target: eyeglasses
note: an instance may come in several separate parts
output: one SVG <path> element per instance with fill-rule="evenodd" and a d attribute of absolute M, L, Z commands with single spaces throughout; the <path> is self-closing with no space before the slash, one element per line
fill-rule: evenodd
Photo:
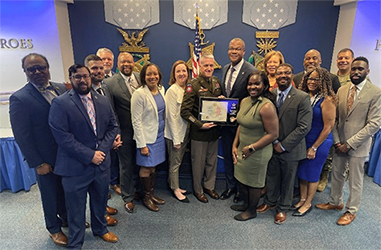
<path fill-rule="evenodd" d="M 290 71 L 283 72 L 281 71 L 279 72 L 280 71 L 276 72 L 276 75 L 279 76 L 284 75 L 282 74 L 286 75 L 290 75 L 293 73 Z"/>
<path fill-rule="evenodd" d="M 237 51 L 238 52 L 244 50 L 241 48 L 235 48 L 229 47 L 228 50 L 231 51 Z"/>
<path fill-rule="evenodd" d="M 86 75 L 74 75 L 70 77 L 76 81 L 81 81 L 82 77 L 83 78 L 86 80 L 91 76 L 84 74 Z"/>
<path fill-rule="evenodd" d="M 26 68 L 26 72 L 27 71 L 34 74 L 34 72 L 35 74 L 37 70 L 40 72 L 45 72 L 45 71 L 47 68 L 47 66 L 43 66 L 37 65 L 32 67 Z"/>
<path fill-rule="evenodd" d="M 312 81 L 316 82 L 320 81 L 320 78 L 313 78 L 309 77 L 308 76 L 307 81 Z"/>

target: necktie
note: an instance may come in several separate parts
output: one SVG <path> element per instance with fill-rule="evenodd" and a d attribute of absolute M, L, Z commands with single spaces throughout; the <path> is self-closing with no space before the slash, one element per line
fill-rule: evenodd
<path fill-rule="evenodd" d="M 86 96 L 85 97 L 81 97 L 81 99 L 85 107 L 91 122 L 93 129 L 94 133 L 97 134 L 96 127 L 96 117 L 95 113 L 94 106 L 90 98 L 91 97 Z"/>
<path fill-rule="evenodd" d="M 109 78 L 110 77 L 107 73 L 105 76 L 105 78 Z"/>
<path fill-rule="evenodd" d="M 56 97 L 58 96 L 55 90 L 55 87 L 51 85 L 49 85 L 45 87 L 38 87 L 39 92 L 40 92 L 47 101 L 51 104 L 52 100 Z"/>
<path fill-rule="evenodd" d="M 282 91 L 280 94 L 279 92 L 279 95 L 277 103 L 278 111 L 280 109 L 283 104 L 284 94 Z"/>
<path fill-rule="evenodd" d="M 105 96 L 105 94 L 102 88 L 98 88 L 96 91 L 101 95 Z"/>
<path fill-rule="evenodd" d="M 130 85 L 132 92 L 133 93 L 137 88 L 136 84 L 135 84 L 133 79 L 131 78 L 133 77 L 129 77 L 128 82 L 129 86 Z"/>
<path fill-rule="evenodd" d="M 356 86 L 353 86 L 351 89 L 348 99 L 347 104 L 347 112 L 348 114 L 353 104 L 355 95 L 357 88 Z"/>
<path fill-rule="evenodd" d="M 230 74 L 227 84 L 226 90 L 227 96 L 228 97 L 230 97 L 231 90 L 232 80 L 233 73 L 235 70 L 235 68 L 233 67 L 231 67 L 230 72 L 231 70 Z"/>

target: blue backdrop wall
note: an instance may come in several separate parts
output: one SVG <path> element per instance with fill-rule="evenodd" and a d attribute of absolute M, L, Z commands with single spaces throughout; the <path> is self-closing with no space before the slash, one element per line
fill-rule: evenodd
<path fill-rule="evenodd" d="M 306 51 L 312 48 L 316 48 L 321 52 L 323 61 L 322 66 L 329 69 L 331 62 L 339 11 L 339 7 L 333 6 L 333 0 L 320 1 L 300 0 L 298 4 L 296 22 L 279 30 L 280 36 L 278 40 L 276 50 L 280 50 L 284 55 L 287 62 L 293 65 L 296 73 L 303 70 L 303 58 Z M 109 47 L 117 57 L 119 46 L 125 41 L 114 25 L 105 22 L 104 5 L 102 1 L 75 0 L 74 4 L 69 4 L 69 14 L 73 45 L 74 56 L 76 63 L 82 63 L 87 54 L 94 53 L 100 47 Z M 163 72 L 164 78 L 163 83 L 167 88 L 171 66 L 175 61 L 181 59 L 187 61 L 190 57 L 188 43 L 194 41 L 194 31 L 173 22 L 173 0 L 160 0 L 160 23 L 150 27 L 143 40 L 150 49 L 151 62 L 157 63 Z M 246 43 L 246 50 L 245 59 L 248 59 L 253 50 L 257 51 L 255 33 L 257 29 L 242 22 L 242 15 L 243 1 L 238 0 L 228 2 L 228 22 L 213 29 L 204 31 L 206 37 L 205 41 L 215 42 L 214 55 L 218 63 L 222 66 L 228 63 L 227 50 L 229 41 L 235 37 L 241 37 Z M 215 70 L 216 77 L 221 77 L 221 70 Z"/>

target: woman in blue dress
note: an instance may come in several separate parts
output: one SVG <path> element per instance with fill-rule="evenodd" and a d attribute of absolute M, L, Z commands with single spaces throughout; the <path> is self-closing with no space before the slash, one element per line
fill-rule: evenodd
<path fill-rule="evenodd" d="M 156 178 L 156 174 L 155 170 L 156 166 L 165 161 L 165 143 L 164 136 L 165 114 L 164 88 L 161 83 L 162 79 L 162 74 L 158 66 L 151 63 L 143 67 L 140 73 L 142 87 L 136 90 L 132 96 L 131 101 L 131 107 L 132 123 L 134 131 L 134 139 L 136 143 L 137 150 L 136 155 L 136 164 L 140 167 L 139 174 L 142 184 L 144 194 L 143 203 L 148 209 L 155 212 L 159 210 L 157 206 L 165 203 L 165 201 L 159 198 L 154 195 L 154 189 Z"/>
<path fill-rule="evenodd" d="M 300 201 L 296 204 L 294 206 L 296 210 L 293 214 L 293 216 L 303 216 L 312 210 L 312 200 L 316 192 L 321 171 L 333 142 L 331 131 L 334 125 L 336 113 L 336 97 L 332 88 L 332 82 L 328 71 L 322 68 L 318 67 L 306 73 L 298 89 L 309 93 L 311 100 L 311 105 L 313 109 L 313 118 L 310 132 L 306 135 L 307 158 L 300 161 L 297 173 L 300 185 Z"/>

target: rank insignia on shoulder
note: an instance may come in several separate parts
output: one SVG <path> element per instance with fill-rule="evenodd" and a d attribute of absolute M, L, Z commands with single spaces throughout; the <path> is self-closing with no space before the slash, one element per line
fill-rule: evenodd
<path fill-rule="evenodd" d="M 186 92 L 188 93 L 192 92 L 193 89 L 192 84 L 188 83 L 190 84 L 187 84 L 186 88 Z"/>

